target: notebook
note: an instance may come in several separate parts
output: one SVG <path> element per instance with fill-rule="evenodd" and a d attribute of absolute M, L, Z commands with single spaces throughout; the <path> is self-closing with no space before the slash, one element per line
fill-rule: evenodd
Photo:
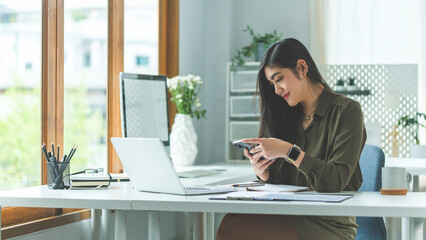
<path fill-rule="evenodd" d="M 162 142 L 157 138 L 111 138 L 111 141 L 120 159 L 131 182 L 135 189 L 142 191 L 174 194 L 183 195 L 193 195 L 230 192 L 236 189 L 232 187 L 218 186 L 183 186 L 177 174 Z"/>
<path fill-rule="evenodd" d="M 110 185 L 110 176 L 108 173 L 98 174 L 94 174 L 78 173 L 80 174 L 75 174 L 70 176 L 71 186 L 76 187 L 99 187 L 97 186 L 105 187 Z"/>

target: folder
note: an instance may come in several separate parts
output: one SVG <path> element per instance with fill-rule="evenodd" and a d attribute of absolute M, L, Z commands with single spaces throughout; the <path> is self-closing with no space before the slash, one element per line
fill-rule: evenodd
<path fill-rule="evenodd" d="M 313 193 L 305 193 L 283 192 L 261 192 L 243 191 L 238 192 L 233 192 L 228 194 L 216 196 L 209 198 L 211 200 L 244 200 L 267 201 L 297 201 L 320 202 L 341 202 L 352 197 L 352 194 L 335 194 Z"/>

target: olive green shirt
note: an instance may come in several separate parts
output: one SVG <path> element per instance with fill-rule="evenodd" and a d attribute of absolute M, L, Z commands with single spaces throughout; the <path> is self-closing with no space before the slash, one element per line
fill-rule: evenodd
<path fill-rule="evenodd" d="M 291 169 L 287 171 L 276 169 L 284 166 L 277 161 L 285 161 L 279 158 L 269 168 L 269 178 L 267 182 L 276 183 L 284 183 L 283 171 L 290 175 L 290 185 L 308 186 L 313 190 L 321 192 L 358 191 L 363 181 L 359 164 L 360 155 L 366 140 L 366 133 L 363 118 L 363 114 L 359 103 L 344 96 L 333 93 L 328 89 L 324 89 L 318 99 L 318 103 L 311 124 L 304 131 L 301 120 L 297 128 L 296 143 L 306 153 L 298 169 L 292 163 L 283 165 Z M 355 217 L 350 216 L 346 217 L 342 216 L 337 217 L 329 216 L 285 216 L 293 225 L 303 240 L 315 239 L 355 239 L 357 226 Z"/>
<path fill-rule="evenodd" d="M 324 91 L 320 94 L 312 122 L 304 131 L 301 120 L 297 128 L 297 136 L 295 144 L 299 146 L 306 153 L 298 169 L 294 165 L 290 165 L 291 185 L 308 186 L 313 190 L 321 192 L 357 191 L 362 183 L 362 177 L 359 163 L 360 155 L 366 140 L 366 133 L 363 118 L 363 114 L 359 103 L 344 96 L 333 93 L 328 89 L 324 89 Z M 277 179 L 273 176 L 279 171 L 272 164 L 269 169 L 269 179 Z"/>

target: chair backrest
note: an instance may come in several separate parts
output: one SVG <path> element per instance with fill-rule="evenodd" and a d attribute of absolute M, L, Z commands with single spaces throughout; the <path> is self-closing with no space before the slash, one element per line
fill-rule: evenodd
<path fill-rule="evenodd" d="M 381 171 L 384 166 L 385 157 L 382 149 L 376 146 L 366 144 L 361 154 L 360 161 L 360 166 L 363 178 L 363 182 L 359 190 L 360 191 L 379 191 L 381 187 Z M 386 230 L 383 218 L 381 217 L 357 217 L 356 221 L 359 226 L 357 233 L 356 240 L 382 239 L 386 239 Z"/>
<path fill-rule="evenodd" d="M 359 162 L 363 178 L 363 182 L 359 190 L 359 191 L 363 192 L 368 191 L 379 191 L 381 187 L 382 181 L 381 183 L 382 168 L 385 162 L 385 156 L 381 148 L 377 147 L 378 146 L 370 145 L 366 144 L 361 154 L 360 160 Z"/>

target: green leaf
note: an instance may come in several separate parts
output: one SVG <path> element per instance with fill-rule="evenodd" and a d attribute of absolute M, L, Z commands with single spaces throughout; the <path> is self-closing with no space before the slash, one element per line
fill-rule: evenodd
<path fill-rule="evenodd" d="M 263 35 L 258 34 L 260 33 L 255 33 L 253 29 L 249 26 L 247 25 L 245 29 L 241 30 L 244 32 L 248 32 L 251 38 L 251 42 L 249 45 L 242 47 L 239 51 L 238 49 L 236 53 L 231 59 L 232 64 L 231 65 L 231 69 L 235 70 L 235 66 L 240 66 L 244 65 L 245 61 L 244 58 L 250 59 L 254 59 L 254 56 L 257 50 L 257 47 L 259 43 L 261 43 L 265 44 L 265 47 L 268 47 L 282 38 L 282 34 L 278 34 L 276 30 L 275 30 L 271 33 L 267 33 Z"/>

